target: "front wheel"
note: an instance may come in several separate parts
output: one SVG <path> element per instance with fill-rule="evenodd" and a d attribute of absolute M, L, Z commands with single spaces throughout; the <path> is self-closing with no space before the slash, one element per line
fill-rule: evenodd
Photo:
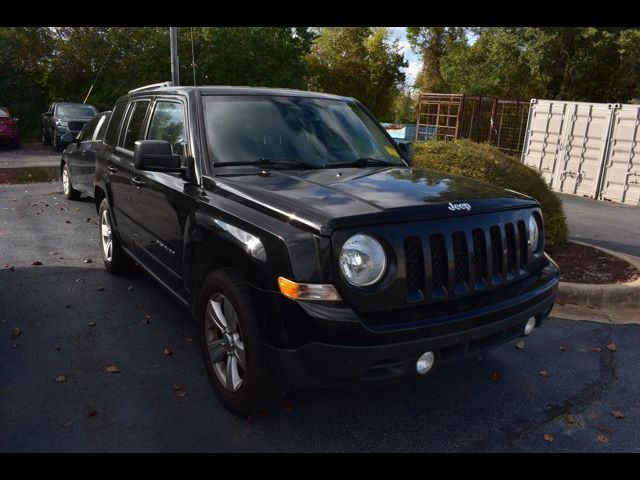
<path fill-rule="evenodd" d="M 106 268 L 109 272 L 119 274 L 130 272 L 133 266 L 133 261 L 123 250 L 113 230 L 113 226 L 110 209 L 106 198 L 101 201 L 99 210 L 100 228 L 100 243 L 103 260 Z"/>
<path fill-rule="evenodd" d="M 208 375 L 219 398 L 228 409 L 239 414 L 246 415 L 269 410 L 285 397 L 286 390 L 283 384 L 276 378 L 268 365 L 264 354 L 256 316 L 246 284 L 242 276 L 234 269 L 227 268 L 215 271 L 206 277 L 201 290 L 199 316 L 199 334 L 201 349 Z"/>

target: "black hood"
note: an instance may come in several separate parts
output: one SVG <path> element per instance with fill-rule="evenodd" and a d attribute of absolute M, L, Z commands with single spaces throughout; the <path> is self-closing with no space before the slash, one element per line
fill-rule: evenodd
<path fill-rule="evenodd" d="M 449 217 L 453 215 L 470 215 L 494 211 L 537 206 L 536 200 L 519 193 L 476 181 L 469 178 L 426 169 L 377 167 L 361 168 L 294 170 L 268 169 L 263 175 L 254 167 L 217 167 L 217 176 L 211 177 L 220 190 L 254 207 L 297 223 L 304 224 L 326 234 L 337 228 L 363 224 L 408 221 L 422 219 Z"/>

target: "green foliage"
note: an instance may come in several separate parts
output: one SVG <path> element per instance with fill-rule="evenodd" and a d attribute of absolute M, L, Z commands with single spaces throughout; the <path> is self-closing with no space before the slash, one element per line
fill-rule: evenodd
<path fill-rule="evenodd" d="M 354 27 L 328 27 L 320 29 L 320 34 L 307 58 L 308 66 L 308 87 L 313 90 L 354 97 L 361 101 L 381 121 L 392 121 L 394 114 L 394 102 L 405 78 L 401 68 L 407 66 L 397 42 L 390 39 L 390 31 L 386 28 Z"/>
<path fill-rule="evenodd" d="M 577 27 L 484 27 L 474 29 L 478 39 L 472 44 L 465 42 L 450 42 L 447 49 L 438 54 L 442 82 L 450 92 L 524 99 L 541 98 L 576 101 L 603 102 L 627 102 L 640 95 L 640 29 Z"/>
<path fill-rule="evenodd" d="M 501 152 L 493 146 L 472 142 L 468 140 L 459 140 L 455 141 L 440 141 L 420 142 L 415 145 L 413 166 L 427 168 L 470 177 L 489 183 L 514 190 L 533 197 L 540 203 L 544 217 L 545 239 L 548 244 L 558 245 L 567 242 L 568 230 L 561 202 L 557 195 L 551 191 L 545 182 L 537 172 L 523 164 L 516 159 Z"/>
<path fill-rule="evenodd" d="M 88 100 L 100 110 L 110 109 L 118 98 L 133 88 L 170 79 L 169 38 L 168 28 L 130 27 L 29 27 L 0 29 L 0 105 L 8 107 L 14 115 L 20 117 L 20 129 L 23 139 L 32 140 L 39 138 L 41 113 L 46 110 L 48 103 L 55 101 L 84 101 L 93 82 L 97 80 Z M 191 49 L 191 32 L 193 34 L 197 83 L 305 88 L 306 59 L 315 35 L 306 27 L 274 27 L 262 28 L 217 27 L 213 28 L 178 28 L 181 84 L 193 85 L 193 73 Z"/>
<path fill-rule="evenodd" d="M 423 62 L 422 69 L 416 79 L 415 86 L 423 90 L 431 92 L 449 93 L 451 90 L 447 82 L 443 77 L 441 71 L 441 61 L 451 48 L 458 44 L 466 45 L 466 38 L 464 32 L 464 28 L 458 27 L 407 27 L 407 39 L 414 50 L 421 55 Z"/>

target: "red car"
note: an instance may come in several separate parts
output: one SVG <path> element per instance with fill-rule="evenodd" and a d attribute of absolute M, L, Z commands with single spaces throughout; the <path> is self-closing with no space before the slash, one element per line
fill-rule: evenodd
<path fill-rule="evenodd" d="M 19 137 L 16 119 L 11 116 L 8 109 L 0 107 L 0 145 L 7 145 L 11 148 L 17 149 L 19 146 Z"/>

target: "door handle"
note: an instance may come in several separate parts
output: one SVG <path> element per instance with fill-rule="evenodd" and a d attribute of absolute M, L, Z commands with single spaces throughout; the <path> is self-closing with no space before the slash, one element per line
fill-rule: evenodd
<path fill-rule="evenodd" d="M 139 188 L 145 185 L 145 182 L 137 178 L 131 178 L 131 181 L 135 184 L 137 188 Z"/>
<path fill-rule="evenodd" d="M 114 174 L 118 172 L 118 168 L 117 168 L 113 166 L 108 166 L 107 169 L 109 170 L 110 174 Z"/>

